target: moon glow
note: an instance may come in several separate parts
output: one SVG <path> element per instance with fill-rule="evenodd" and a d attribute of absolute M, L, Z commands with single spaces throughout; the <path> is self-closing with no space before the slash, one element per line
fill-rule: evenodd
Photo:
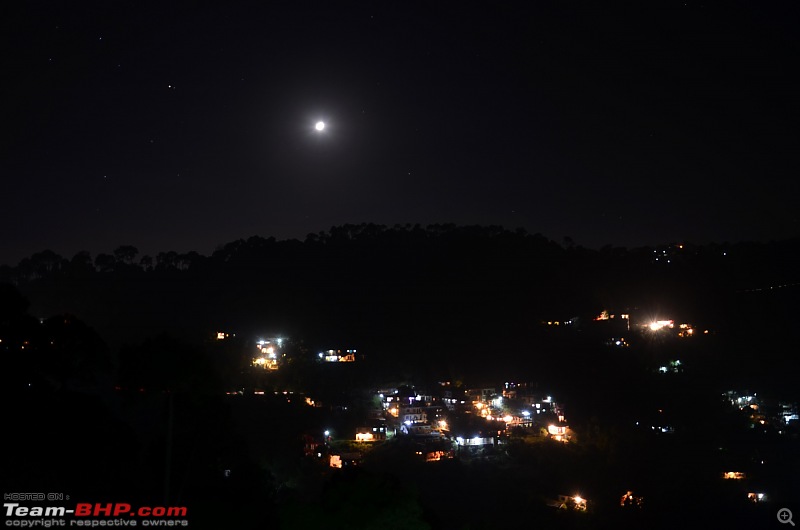
<path fill-rule="evenodd" d="M 320 131 L 324 130 L 325 126 L 325 123 L 322 121 L 318 121 L 315 125 L 315 129 L 318 131 Z"/>

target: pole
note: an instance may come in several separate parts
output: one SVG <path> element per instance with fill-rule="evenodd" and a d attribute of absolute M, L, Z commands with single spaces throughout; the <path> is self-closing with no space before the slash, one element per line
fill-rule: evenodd
<path fill-rule="evenodd" d="M 171 453 L 173 430 L 174 408 L 172 391 L 168 393 L 168 412 L 165 447 L 165 465 L 164 488 L 164 505 L 169 506 L 170 487 L 171 465 Z"/>

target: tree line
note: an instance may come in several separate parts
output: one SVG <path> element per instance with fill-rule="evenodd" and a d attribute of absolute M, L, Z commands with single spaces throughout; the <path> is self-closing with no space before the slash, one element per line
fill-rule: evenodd
<path fill-rule="evenodd" d="M 637 248 L 606 246 L 597 250 L 582 247 L 566 237 L 560 242 L 521 229 L 511 230 L 499 226 L 413 225 L 386 226 L 366 223 L 336 226 L 300 240 L 255 236 L 225 243 L 208 255 L 170 251 L 142 256 L 134 245 L 121 245 L 111 252 L 92 255 L 84 250 L 67 259 L 48 249 L 34 254 L 14 266 L 0 266 L 0 281 L 15 285 L 30 301 L 32 314 L 45 316 L 68 313 L 92 324 L 113 346 L 165 332 L 184 337 L 206 336 L 214 331 L 231 331 L 246 335 L 269 332 L 304 338 L 312 347 L 353 347 L 412 365 L 437 357 L 444 363 L 476 363 L 489 351 L 497 358 L 521 358 L 545 320 L 563 320 L 578 316 L 588 319 L 602 311 L 671 315 L 742 335 L 755 344 L 751 333 L 743 333 L 758 320 L 760 350 L 767 341 L 775 349 L 782 349 L 797 313 L 800 239 L 766 242 L 695 244 L 684 242 Z"/>

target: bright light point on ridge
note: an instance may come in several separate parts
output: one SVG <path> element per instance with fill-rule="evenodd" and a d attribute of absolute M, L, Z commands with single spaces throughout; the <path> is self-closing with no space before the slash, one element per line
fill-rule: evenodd
<path fill-rule="evenodd" d="M 315 129 L 318 131 L 320 131 L 324 130 L 325 126 L 325 123 L 322 121 L 318 121 L 315 125 Z"/>

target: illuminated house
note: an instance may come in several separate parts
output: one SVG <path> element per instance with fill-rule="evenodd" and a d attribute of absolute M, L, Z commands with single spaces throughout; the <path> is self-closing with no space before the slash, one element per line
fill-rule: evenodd
<path fill-rule="evenodd" d="M 349 453 L 333 454 L 329 455 L 329 466 L 333 468 L 340 468 L 360 465 L 362 458 L 362 454 L 357 452 Z"/>
<path fill-rule="evenodd" d="M 355 436 L 356 441 L 370 442 L 375 440 L 374 434 L 367 428 L 357 428 Z"/>
<path fill-rule="evenodd" d="M 355 438 L 358 441 L 370 441 L 385 440 L 387 435 L 386 424 L 383 424 L 370 427 L 357 427 Z"/>
<path fill-rule="evenodd" d="M 285 354 L 281 354 L 280 350 L 283 346 L 284 342 L 284 338 L 274 338 L 267 340 L 263 339 L 259 339 L 256 344 L 257 354 L 252 361 L 253 365 L 260 367 L 267 370 L 277 370 L 279 367 L 279 361 L 281 357 L 285 357 Z"/>
<path fill-rule="evenodd" d="M 643 496 L 635 495 L 634 492 L 629 490 L 621 497 L 620 506 L 625 507 L 634 507 L 641 508 L 644 503 Z"/>
<path fill-rule="evenodd" d="M 400 432 L 407 435 L 422 436 L 441 436 L 440 431 L 433 429 L 428 420 L 426 408 L 419 406 L 400 406 L 398 416 L 401 422 L 400 427 Z"/>
<path fill-rule="evenodd" d="M 692 325 L 687 323 L 681 323 L 679 327 L 678 337 L 685 338 L 694 336 L 694 329 Z"/>
<path fill-rule="evenodd" d="M 432 428 L 430 424 L 426 423 L 407 424 L 403 423 L 400 427 L 400 432 L 407 435 L 429 437 L 441 437 L 441 432 Z"/>
<path fill-rule="evenodd" d="M 552 424 L 547 427 L 549 436 L 556 441 L 567 442 L 569 437 L 568 434 L 568 429 L 567 425 L 560 424 L 560 425 Z"/>
<path fill-rule="evenodd" d="M 797 405 L 793 403 L 780 403 L 779 405 L 781 418 L 786 425 L 789 425 L 791 421 L 796 423 L 800 419 L 800 415 L 798 415 Z"/>
<path fill-rule="evenodd" d="M 587 500 L 579 495 L 570 496 L 566 495 L 559 495 L 558 499 L 546 502 L 548 505 L 556 508 L 563 509 L 581 511 L 587 511 Z"/>
<path fill-rule="evenodd" d="M 443 450 L 433 450 L 425 453 L 425 462 L 434 462 L 443 460 L 452 459 L 455 457 L 455 452 L 451 450 L 447 451 Z"/>
<path fill-rule="evenodd" d="M 658 367 L 657 371 L 660 373 L 678 373 L 683 372 L 683 366 L 681 361 L 676 359 L 670 361 L 666 364 Z"/>
<path fill-rule="evenodd" d="M 278 339 L 274 341 L 270 340 L 259 340 L 257 343 L 257 348 L 258 354 L 253 360 L 254 365 L 270 370 L 277 370 L 279 366 L 278 362 L 279 356 L 278 350 L 282 344 L 282 339 Z"/>
<path fill-rule="evenodd" d="M 728 480 L 741 480 L 746 478 L 746 474 L 743 472 L 738 472 L 731 471 L 727 472 L 723 472 L 722 474 L 722 478 Z"/>
<path fill-rule="evenodd" d="M 520 403 L 533 409 L 535 414 L 539 414 L 547 412 L 553 411 L 557 408 L 553 400 L 552 396 L 528 395 L 523 395 L 516 398 Z"/>
<path fill-rule="evenodd" d="M 674 329 L 674 320 L 656 320 L 645 325 L 652 331 L 659 331 L 663 329 Z"/>
<path fill-rule="evenodd" d="M 423 407 L 413 406 L 403 407 L 401 406 L 398 417 L 400 421 L 407 425 L 427 422 L 427 413 Z"/>
<path fill-rule="evenodd" d="M 458 436 L 456 439 L 457 445 L 461 447 L 479 446 L 488 445 L 495 445 L 495 438 L 491 437 L 475 436 L 470 438 Z"/>
<path fill-rule="evenodd" d="M 471 389 L 467 390 L 467 396 L 472 400 L 477 402 L 486 403 L 490 402 L 496 394 L 496 389 L 492 388 L 481 388 L 479 389 Z"/>
<path fill-rule="evenodd" d="M 587 321 L 585 326 L 578 326 L 587 330 L 593 329 L 599 332 L 601 329 L 605 333 L 609 332 L 623 334 L 630 331 L 630 313 L 611 313 L 605 309 L 598 314 Z"/>
<path fill-rule="evenodd" d="M 767 496 L 765 493 L 759 492 L 748 492 L 747 495 L 748 500 L 749 500 L 756 503 L 762 502 L 766 502 L 767 500 Z"/>
<path fill-rule="evenodd" d="M 311 456 L 315 454 L 320 453 L 320 447 L 324 444 L 320 440 L 309 434 L 305 434 L 302 436 L 304 444 L 304 454 L 307 456 Z"/>

